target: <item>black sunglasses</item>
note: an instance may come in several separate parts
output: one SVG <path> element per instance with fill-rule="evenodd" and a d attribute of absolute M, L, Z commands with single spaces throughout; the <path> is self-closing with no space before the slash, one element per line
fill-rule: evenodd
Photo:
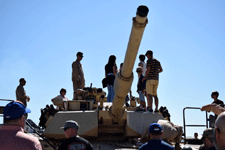
<path fill-rule="evenodd" d="M 70 128 L 64 128 L 64 132 L 65 131 Z"/>

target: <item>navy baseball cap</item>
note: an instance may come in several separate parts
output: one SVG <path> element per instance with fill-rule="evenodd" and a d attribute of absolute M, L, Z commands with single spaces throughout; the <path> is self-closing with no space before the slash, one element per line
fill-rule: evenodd
<path fill-rule="evenodd" d="M 23 102 L 18 101 L 15 101 L 11 102 L 5 106 L 3 113 L 4 117 L 4 119 L 8 119 L 9 120 L 19 118 L 23 115 L 25 115 L 27 113 L 31 113 L 31 110 L 30 109 L 25 107 L 26 106 L 21 103 Z"/>
<path fill-rule="evenodd" d="M 152 133 L 161 133 L 162 132 L 162 128 L 158 123 L 154 123 L 150 125 L 149 128 L 149 132 Z"/>

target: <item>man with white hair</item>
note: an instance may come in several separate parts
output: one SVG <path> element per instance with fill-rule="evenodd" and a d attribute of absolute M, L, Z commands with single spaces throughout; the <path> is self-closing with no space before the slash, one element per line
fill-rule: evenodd
<path fill-rule="evenodd" d="M 225 150 L 225 112 L 224 112 L 220 114 L 216 120 L 215 124 L 214 139 L 215 146 L 217 149 L 218 150 Z"/>

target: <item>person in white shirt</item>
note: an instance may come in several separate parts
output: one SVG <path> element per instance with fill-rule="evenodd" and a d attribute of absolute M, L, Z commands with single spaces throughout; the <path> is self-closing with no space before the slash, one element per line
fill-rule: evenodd
<path fill-rule="evenodd" d="M 140 64 L 141 62 L 143 66 L 141 66 L 143 70 L 142 75 L 145 76 L 146 70 L 146 63 L 144 62 L 145 60 L 145 55 L 141 54 L 142 55 L 139 55 Z"/>
<path fill-rule="evenodd" d="M 67 104 L 68 98 L 64 95 L 66 95 L 66 89 L 64 88 L 63 87 L 60 91 L 60 95 L 57 96 L 51 100 L 54 104 L 54 101 L 59 101 L 57 100 L 63 101 L 63 106 L 64 106 L 63 110 L 67 110 L 68 106 L 67 108 Z M 60 110 L 63 109 L 59 107 L 58 109 Z"/>

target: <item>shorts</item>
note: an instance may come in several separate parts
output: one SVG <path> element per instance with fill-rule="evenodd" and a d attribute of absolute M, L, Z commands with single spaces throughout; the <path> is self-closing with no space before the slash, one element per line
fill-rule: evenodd
<path fill-rule="evenodd" d="M 137 92 L 139 93 L 139 100 L 141 101 L 145 101 L 144 94 L 143 92 L 142 94 L 142 91 Z"/>
<path fill-rule="evenodd" d="M 146 90 L 147 94 L 154 96 L 157 96 L 157 90 L 158 84 L 158 80 L 147 80 L 146 83 Z"/>

